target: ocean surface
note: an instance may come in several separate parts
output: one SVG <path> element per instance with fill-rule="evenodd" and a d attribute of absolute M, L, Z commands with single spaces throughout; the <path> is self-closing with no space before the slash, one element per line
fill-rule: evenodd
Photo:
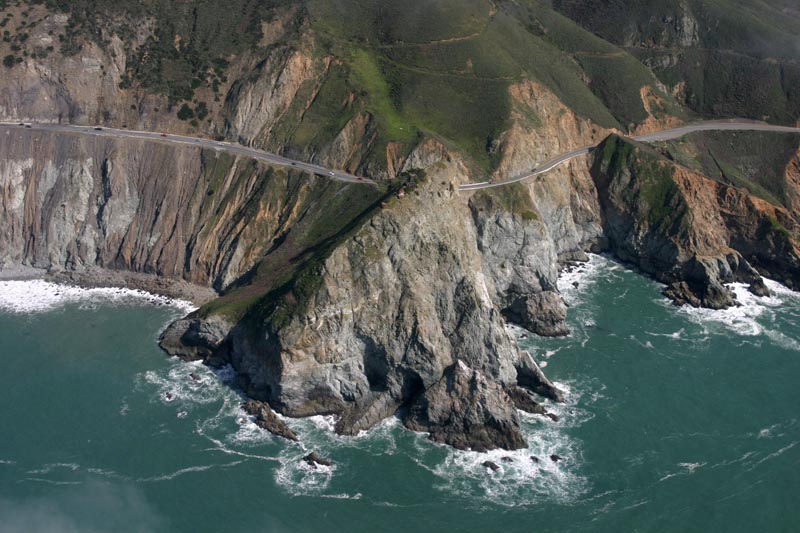
<path fill-rule="evenodd" d="M 607 259 L 593 255 L 591 262 L 559 281 L 570 307 L 571 338 L 555 340 L 528 338 L 520 343 L 546 365 L 548 375 L 568 391 L 568 403 L 549 407 L 562 418 L 557 424 L 538 416 L 523 416 L 530 449 L 516 452 L 468 453 L 436 445 L 392 420 L 354 439 L 334 436 L 330 418 L 289 420 L 303 444 L 292 444 L 259 430 L 244 414 L 232 369 L 217 371 L 167 358 L 156 346 L 157 335 L 169 321 L 185 313 L 186 308 L 155 297 L 122 291 L 69 289 L 40 282 L 0 282 L 0 531 L 557 531 L 800 531 L 800 296 L 772 283 L 773 298 L 757 298 L 737 287 L 742 306 L 728 311 L 677 310 L 660 296 L 658 285 Z M 332 459 L 336 466 L 314 470 L 300 460 L 310 450 Z M 489 458 L 502 466 L 493 474 L 480 464 Z M 550 454 L 562 455 L 564 461 L 552 463 Z"/>

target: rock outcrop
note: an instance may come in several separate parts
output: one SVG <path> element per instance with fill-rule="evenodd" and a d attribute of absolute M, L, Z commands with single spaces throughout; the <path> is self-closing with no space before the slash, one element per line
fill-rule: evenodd
<path fill-rule="evenodd" d="M 405 426 L 413 430 L 429 432 L 430 438 L 435 441 L 448 444 L 457 448 L 478 451 L 485 451 L 499 447 L 510 450 L 525 448 L 527 444 L 519 428 L 519 422 L 515 409 L 502 387 L 479 372 L 459 361 L 446 371 L 441 380 L 428 389 L 410 408 L 404 419 Z"/>
<path fill-rule="evenodd" d="M 243 408 L 248 414 L 254 417 L 256 425 L 265 430 L 273 434 L 291 441 L 299 441 L 296 433 L 281 419 L 277 415 L 267 403 L 251 400 L 244 403 Z"/>
<path fill-rule="evenodd" d="M 241 386 L 249 396 L 269 402 L 277 411 L 290 416 L 338 414 L 337 433 L 352 434 L 368 429 L 405 406 L 415 413 L 404 418 L 409 426 L 430 431 L 432 438 L 455 446 L 482 449 L 524 446 L 513 403 L 503 389 L 520 385 L 558 401 L 562 397 L 526 355 L 521 355 L 493 301 L 494 288 L 482 272 L 482 258 L 472 224 L 463 224 L 471 215 L 464 198 L 454 191 L 457 177 L 466 170 L 458 159 L 439 160 L 443 148 L 428 142 L 411 155 L 410 161 L 437 161 L 420 174 L 403 199 L 393 198 L 329 252 L 302 269 L 287 286 L 277 288 L 255 306 L 241 322 L 230 329 L 224 342 L 194 342 L 203 326 L 192 320 L 175 322 L 164 335 L 163 339 L 187 339 L 200 357 L 226 357 L 239 372 Z M 468 424 L 448 424 L 444 417 L 446 412 L 469 413 Z M 444 399 L 452 393 L 453 398 L 470 387 L 464 379 L 482 388 L 450 405 Z M 184 348 L 163 341 L 162 347 L 179 355 Z M 203 350 L 213 343 L 220 348 L 209 354 Z M 443 181 L 454 186 L 441 187 Z"/>
<path fill-rule="evenodd" d="M 596 149 L 592 174 L 597 184 L 606 236 L 610 247 L 618 257 L 637 266 L 668 286 L 664 293 L 677 303 L 719 309 L 735 305 L 735 297 L 726 284 L 737 282 L 750 284 L 753 291 L 764 293 L 764 287 L 760 272 L 780 280 L 791 287 L 798 287 L 800 256 L 795 237 L 800 228 L 793 213 L 758 198 L 744 190 L 706 178 L 672 162 L 650 147 L 612 136 Z"/>

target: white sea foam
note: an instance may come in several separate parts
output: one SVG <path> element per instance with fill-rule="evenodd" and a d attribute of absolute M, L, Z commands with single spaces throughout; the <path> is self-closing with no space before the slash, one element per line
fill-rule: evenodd
<path fill-rule="evenodd" d="M 234 462 L 223 464 L 217 464 L 193 466 L 184 468 L 171 473 L 145 478 L 140 478 L 135 481 L 139 482 L 155 482 L 171 480 L 183 475 L 191 473 L 207 471 L 216 468 L 229 468 L 241 464 L 242 461 L 232 461 Z"/>
<path fill-rule="evenodd" d="M 78 303 L 87 308 L 92 308 L 98 304 L 153 305 L 165 305 L 177 307 L 187 314 L 196 308 L 191 302 L 167 298 L 139 290 L 116 288 L 92 288 L 88 289 L 67 285 L 57 284 L 41 280 L 25 280 L 23 281 L 0 281 L 0 310 L 15 313 L 39 313 L 53 310 L 68 304 Z"/>
<path fill-rule="evenodd" d="M 665 475 L 660 478 L 659 482 L 665 481 L 674 477 L 679 476 L 687 476 L 691 475 L 698 469 L 706 465 L 708 463 L 703 462 L 699 463 L 678 463 L 679 470 Z"/>
<path fill-rule="evenodd" d="M 40 468 L 32 470 L 25 472 L 28 474 L 40 475 L 47 474 L 55 470 L 64 470 L 75 471 L 79 469 L 80 465 L 73 463 L 50 463 L 44 465 Z"/>
<path fill-rule="evenodd" d="M 573 267 L 569 270 L 565 270 L 560 273 L 558 280 L 557 285 L 565 300 L 569 305 L 574 305 L 580 302 L 581 295 L 595 283 L 600 272 L 605 271 L 609 271 L 615 265 L 608 259 L 602 256 L 594 254 L 589 254 L 589 261 Z"/>
<path fill-rule="evenodd" d="M 771 280 L 764 280 L 772 294 L 766 297 L 759 297 L 752 294 L 748 289 L 747 285 L 739 283 L 731 284 L 730 288 L 734 293 L 739 305 L 723 310 L 715 310 L 699 308 L 683 307 L 676 312 L 683 314 L 696 323 L 705 327 L 709 324 L 717 324 L 743 337 L 754 337 L 765 335 L 778 345 L 791 350 L 800 351 L 800 342 L 775 329 L 769 327 L 776 313 L 788 304 L 797 304 L 800 299 L 799 294 Z M 662 304 L 667 305 L 666 299 Z"/>
<path fill-rule="evenodd" d="M 222 392 L 230 389 L 225 383 L 215 377 L 213 373 L 200 362 L 192 362 L 188 363 L 175 361 L 165 375 L 162 371 L 147 371 L 136 378 L 140 386 L 145 383 L 157 389 L 157 399 L 164 403 L 176 403 L 183 409 L 191 409 L 191 404 L 208 404 L 218 401 L 223 398 Z M 192 378 L 190 374 L 194 374 L 199 377 L 199 380 Z"/>
<path fill-rule="evenodd" d="M 43 478 L 27 477 L 22 480 L 27 481 L 31 481 L 53 485 L 59 486 L 66 485 L 78 485 L 82 483 L 78 481 L 60 481 Z"/>

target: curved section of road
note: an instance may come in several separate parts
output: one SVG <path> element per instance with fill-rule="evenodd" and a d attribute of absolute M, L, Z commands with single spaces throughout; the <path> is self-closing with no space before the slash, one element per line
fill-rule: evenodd
<path fill-rule="evenodd" d="M 778 126 L 756 121 L 734 119 L 736 120 L 707 121 L 688 125 L 673 129 L 632 137 L 636 141 L 645 143 L 672 140 L 682 137 L 688 134 L 700 131 L 760 131 L 786 133 L 800 133 L 800 128 L 796 127 Z M 573 159 L 588 154 L 598 145 L 591 145 L 561 155 L 544 163 L 527 173 L 495 182 L 487 182 L 464 184 L 459 187 L 459 191 L 472 191 L 503 186 L 524 181 L 545 173 Z"/>
<path fill-rule="evenodd" d="M 253 158 L 271 165 L 297 169 L 342 182 L 375 185 L 373 180 L 306 162 L 295 160 L 253 148 L 228 142 L 171 134 L 111 128 L 43 123 L 18 123 L 0 122 L 0 131 L 21 128 L 40 131 L 68 134 L 77 134 L 116 138 L 127 138 L 185 145 L 221 151 Z M 631 138 L 640 142 L 654 142 L 676 139 L 697 131 L 759 131 L 789 133 L 800 133 L 800 127 L 778 126 L 756 121 L 735 119 L 731 120 L 706 121 Z M 577 149 L 559 156 L 546 162 L 527 173 L 498 181 L 464 184 L 459 187 L 459 191 L 472 191 L 503 186 L 524 181 L 545 173 L 576 158 L 588 154 L 598 145 L 593 145 Z"/>
<path fill-rule="evenodd" d="M 363 177 L 352 175 L 343 171 L 330 169 L 317 165 L 291 159 L 234 143 L 170 134 L 101 127 L 66 125 L 58 124 L 16 123 L 0 122 L 0 130 L 18 129 L 23 128 L 35 131 L 41 131 L 68 134 L 77 134 L 116 138 L 127 138 L 177 144 L 182 144 L 202 148 L 215 150 L 248 157 L 276 166 L 298 169 L 339 181 L 350 183 L 377 185 L 374 181 Z"/>

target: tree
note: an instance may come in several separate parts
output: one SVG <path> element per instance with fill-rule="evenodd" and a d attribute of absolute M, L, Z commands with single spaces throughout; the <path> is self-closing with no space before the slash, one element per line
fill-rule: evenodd
<path fill-rule="evenodd" d="M 10 54 L 6 56 L 5 56 L 3 60 L 3 65 L 7 68 L 12 68 L 16 63 L 16 59 L 14 55 Z"/>

